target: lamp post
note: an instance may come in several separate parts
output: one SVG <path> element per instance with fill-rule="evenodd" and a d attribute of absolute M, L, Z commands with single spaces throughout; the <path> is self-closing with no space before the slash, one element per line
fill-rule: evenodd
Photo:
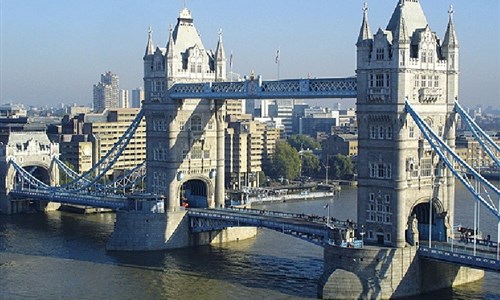
<path fill-rule="evenodd" d="M 360 233 L 361 237 L 362 247 L 364 247 L 364 236 L 366 232 L 365 233 L 364 225 L 361 225 L 361 231 Z"/>

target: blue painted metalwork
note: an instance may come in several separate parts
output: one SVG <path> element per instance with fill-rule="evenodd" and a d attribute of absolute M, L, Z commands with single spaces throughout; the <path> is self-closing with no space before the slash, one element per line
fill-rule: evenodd
<path fill-rule="evenodd" d="M 339 78 L 315 79 L 296 79 L 272 81 L 262 81 L 260 77 L 255 78 L 251 78 L 241 82 L 218 82 L 196 83 L 186 84 L 178 83 L 172 86 L 167 93 L 167 98 L 172 99 L 289 99 L 293 98 L 304 99 L 327 98 L 357 98 L 357 77 Z"/>
<path fill-rule="evenodd" d="M 13 190 L 8 194 L 13 198 L 17 198 L 25 200 L 27 199 L 37 201 L 42 201 L 63 203 L 101 208 L 118 209 L 128 207 L 128 202 L 126 198 L 118 196 L 113 196 L 109 195 L 105 196 L 101 195 L 93 195 L 74 193 L 70 192 L 64 193 L 51 190 L 38 190 Z"/>
<path fill-rule="evenodd" d="M 500 146 L 497 145 L 475 122 L 465 111 L 459 104 L 458 101 L 455 101 L 455 109 L 471 132 L 473 133 L 476 139 L 483 148 L 495 163 L 496 163 L 497 167 L 500 167 L 500 160 L 493 151 L 500 153 Z"/>
<path fill-rule="evenodd" d="M 28 183 L 29 187 L 30 188 L 46 190 L 50 189 L 51 187 L 50 185 L 46 184 L 35 177 L 29 172 L 22 167 L 18 165 L 13 159 L 9 160 L 8 164 L 13 167 L 16 172 L 16 176 L 17 175 L 21 176 L 22 184 L 21 188 L 23 187 L 25 182 Z"/>
<path fill-rule="evenodd" d="M 216 209 L 188 209 L 188 215 L 190 219 L 191 232 L 198 232 L 221 230 L 230 227 L 261 227 L 266 228 L 299 238 L 306 241 L 322 246 L 326 244 L 330 244 L 334 237 L 342 234 L 340 232 L 348 230 L 354 230 L 354 227 L 346 227 L 329 225 L 323 222 L 317 222 L 309 220 L 306 215 L 281 213 L 259 210 L 257 214 L 255 210 Z"/>
<path fill-rule="evenodd" d="M 76 191 L 85 190 L 90 188 L 97 183 L 116 162 L 130 141 L 144 116 L 145 112 L 141 109 L 135 118 L 122 136 L 106 154 L 99 161 L 95 166 L 71 182 L 60 187 L 55 187 L 55 189 L 62 189 Z M 98 171 L 95 177 L 93 175 Z"/>
<path fill-rule="evenodd" d="M 463 168 L 477 180 L 481 182 L 485 186 L 495 193 L 497 197 L 500 197 L 500 190 L 484 178 L 457 155 L 429 126 L 419 115 L 407 101 L 405 108 L 407 113 L 409 113 L 431 146 L 445 164 L 451 171 L 455 177 L 459 179 L 474 197 L 478 200 L 498 219 L 500 219 L 500 212 L 499 210 L 492 201 L 489 202 L 482 197 L 481 193 L 474 188 L 464 173 L 458 171 L 452 161 L 448 158 L 447 154 L 461 167 Z"/>
<path fill-rule="evenodd" d="M 431 248 L 423 246 L 419 246 L 418 252 L 420 257 L 425 257 L 441 261 L 449 262 L 457 264 L 463 266 L 467 266 L 484 270 L 489 271 L 493 271 L 500 272 L 500 261 L 495 259 L 476 256 L 470 254 L 453 252 L 439 249 Z"/>

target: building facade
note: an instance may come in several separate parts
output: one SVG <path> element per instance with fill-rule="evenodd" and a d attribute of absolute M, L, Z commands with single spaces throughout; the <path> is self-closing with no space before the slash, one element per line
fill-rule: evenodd
<path fill-rule="evenodd" d="M 410 103 L 451 148 L 455 149 L 455 116 L 453 112 L 454 102 L 458 94 L 459 48 L 453 20 L 453 9 L 450 10 L 448 27 L 442 40 L 431 30 L 419 0 L 400 0 L 397 5 L 385 30 L 380 29 L 372 36 L 368 22 L 367 8 L 365 8 L 362 24 L 357 43 L 357 83 L 358 91 L 357 104 L 359 139 L 358 176 L 358 226 L 364 226 L 367 242 L 396 247 L 404 247 L 407 243 L 408 224 L 414 215 L 418 221 L 418 229 L 421 237 L 427 236 L 429 224 L 429 203 L 433 203 L 432 239 L 443 240 L 451 233 L 454 217 L 454 177 L 443 165 L 422 136 L 413 120 L 405 111 L 405 100 Z"/>
<path fill-rule="evenodd" d="M 87 171 L 95 165 L 103 156 L 107 154 L 128 128 L 138 113 L 140 109 L 132 109 L 117 108 L 106 110 L 101 113 L 94 113 L 82 114 L 72 117 L 67 116 L 63 118 L 62 125 L 62 135 L 60 141 L 61 160 L 69 163 L 74 167 L 76 172 L 81 173 Z M 136 131 L 133 137 L 115 164 L 107 175 L 111 176 L 114 171 L 120 171 L 132 169 L 146 160 L 146 156 L 145 121 L 143 120 Z"/>
<path fill-rule="evenodd" d="M 104 74 L 101 74 L 101 81 L 93 86 L 93 108 L 95 112 L 101 112 L 108 108 L 116 108 L 120 107 L 119 88 L 119 79 L 117 75 L 112 73 L 110 71 Z"/>

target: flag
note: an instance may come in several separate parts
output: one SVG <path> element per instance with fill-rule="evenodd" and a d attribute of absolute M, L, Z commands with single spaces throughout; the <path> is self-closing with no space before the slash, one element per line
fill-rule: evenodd
<path fill-rule="evenodd" d="M 232 68 L 233 60 L 233 55 L 232 51 L 231 51 L 229 63 L 230 68 Z"/>
<path fill-rule="evenodd" d="M 280 50 L 278 49 L 276 53 L 275 63 L 279 63 L 280 57 Z"/>

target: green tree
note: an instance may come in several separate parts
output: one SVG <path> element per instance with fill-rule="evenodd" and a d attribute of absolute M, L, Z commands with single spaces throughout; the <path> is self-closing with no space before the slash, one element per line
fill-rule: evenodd
<path fill-rule="evenodd" d="M 330 167 L 330 173 L 332 177 L 332 178 L 339 179 L 344 179 L 353 175 L 354 173 L 354 166 L 350 157 L 340 154 L 338 154 L 334 156 L 329 156 L 329 160 L 328 163 Z"/>
<path fill-rule="evenodd" d="M 309 152 L 305 152 L 301 155 L 302 157 L 302 175 L 308 176 L 311 177 L 317 177 L 318 174 L 321 169 L 320 161 L 318 157 Z"/>
<path fill-rule="evenodd" d="M 275 151 L 265 168 L 264 172 L 269 175 L 273 178 L 278 178 L 282 176 L 287 179 L 292 179 L 298 177 L 300 172 L 300 167 L 301 161 L 298 152 L 293 148 L 285 141 L 277 141 Z"/>
<path fill-rule="evenodd" d="M 311 137 L 306 135 L 293 135 L 288 138 L 287 142 L 294 148 L 298 151 L 302 150 L 311 149 L 309 150 L 319 149 L 321 148 L 321 144 L 319 143 Z"/>

